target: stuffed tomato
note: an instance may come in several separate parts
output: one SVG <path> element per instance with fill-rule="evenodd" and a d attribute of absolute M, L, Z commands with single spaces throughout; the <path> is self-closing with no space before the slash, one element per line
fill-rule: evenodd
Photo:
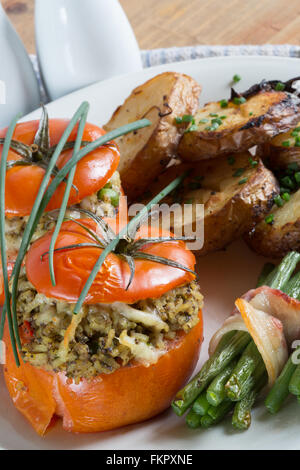
<path fill-rule="evenodd" d="M 17 304 L 18 321 L 22 343 L 21 367 L 15 365 L 7 328 L 5 336 L 7 357 L 4 373 L 8 390 L 17 409 L 27 418 L 38 433 L 44 434 L 55 416 L 61 417 L 66 430 L 76 432 L 95 432 L 109 430 L 147 419 L 161 412 L 169 406 L 176 392 L 188 379 L 196 365 L 202 340 L 202 320 L 201 311 L 203 298 L 193 272 L 195 259 L 182 240 L 172 240 L 172 234 L 157 229 L 155 242 L 148 238 L 148 229 L 142 225 L 133 240 L 122 240 L 116 250 L 107 256 L 91 287 L 80 312 L 75 316 L 73 309 L 85 283 L 102 250 L 103 230 L 92 219 L 80 219 L 79 224 L 72 221 L 64 222 L 57 240 L 54 258 L 56 285 L 52 285 L 49 272 L 48 252 L 52 233 L 47 233 L 31 245 L 19 281 Z"/>

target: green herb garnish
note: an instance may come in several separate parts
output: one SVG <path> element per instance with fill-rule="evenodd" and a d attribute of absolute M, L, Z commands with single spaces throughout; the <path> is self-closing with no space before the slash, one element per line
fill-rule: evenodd
<path fill-rule="evenodd" d="M 233 77 L 233 82 L 237 83 L 241 80 L 241 76 L 239 74 L 235 74 Z"/>
<path fill-rule="evenodd" d="M 265 217 L 265 222 L 268 224 L 272 224 L 274 220 L 274 214 L 269 214 L 269 215 Z"/>
<path fill-rule="evenodd" d="M 253 159 L 251 158 L 253 157 L 249 157 L 249 162 L 252 168 L 256 167 L 258 165 L 258 161 Z"/>
<path fill-rule="evenodd" d="M 280 197 L 282 196 L 278 195 L 274 198 L 274 202 L 278 207 L 282 207 L 284 204 L 284 200 Z"/>
<path fill-rule="evenodd" d="M 233 99 L 233 103 L 237 105 L 240 105 L 245 103 L 246 101 L 247 100 L 243 97 L 234 97 Z"/>
<path fill-rule="evenodd" d="M 228 100 L 224 99 L 223 98 L 220 102 L 220 107 L 223 108 L 227 108 L 228 106 Z"/>
<path fill-rule="evenodd" d="M 284 192 L 281 196 L 284 201 L 288 202 L 290 199 L 290 194 L 288 192 Z"/>
<path fill-rule="evenodd" d="M 283 91 L 285 89 L 285 85 L 281 82 L 278 82 L 275 87 L 275 90 L 278 91 Z"/>
<path fill-rule="evenodd" d="M 87 103 L 83 103 L 79 108 L 68 125 L 50 160 L 49 165 L 46 171 L 24 232 L 21 244 L 14 268 L 14 275 L 12 285 L 12 312 L 13 318 L 17 322 L 16 302 L 18 281 L 22 264 L 33 235 L 41 217 L 49 202 L 58 186 L 70 172 L 73 167 L 86 155 L 101 146 L 120 136 L 147 126 L 151 124 L 149 120 L 145 119 L 121 127 L 104 135 L 78 151 L 64 166 L 53 179 L 50 185 L 48 186 L 53 168 L 73 129 L 78 121 L 86 111 Z M 21 350 L 21 344 L 18 332 L 16 332 L 16 338 L 18 346 Z M 51 276 L 54 280 L 54 274 L 52 271 Z"/>
<path fill-rule="evenodd" d="M 240 185 L 244 184 L 248 181 L 248 177 L 244 177 L 246 178 L 241 179 L 238 184 Z"/>
<path fill-rule="evenodd" d="M 245 169 L 243 168 L 239 168 L 236 170 L 235 171 L 233 175 L 234 177 L 238 177 L 242 175 L 244 173 Z"/>

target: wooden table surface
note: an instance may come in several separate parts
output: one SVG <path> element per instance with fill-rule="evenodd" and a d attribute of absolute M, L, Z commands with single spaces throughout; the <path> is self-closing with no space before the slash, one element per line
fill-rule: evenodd
<path fill-rule="evenodd" d="M 300 0 L 174 0 L 120 0 L 120 1 L 130 20 L 141 48 L 146 49 L 152 48 L 201 44 L 261 44 L 266 43 L 281 44 L 285 43 L 300 44 Z M 35 49 L 34 42 L 34 0 L 2 0 L 3 5 L 25 44 L 29 52 L 33 53 Z"/>

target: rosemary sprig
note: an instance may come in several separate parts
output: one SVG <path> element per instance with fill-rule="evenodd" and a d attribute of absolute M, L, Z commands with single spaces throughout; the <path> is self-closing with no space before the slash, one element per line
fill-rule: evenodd
<path fill-rule="evenodd" d="M 21 116 L 19 113 L 12 121 L 7 131 L 2 152 L 0 166 L 0 246 L 1 258 L 3 277 L 5 297 L 5 307 L 3 308 L 1 322 L 1 329 L 4 329 L 5 316 L 7 316 L 9 330 L 13 352 L 17 366 L 20 365 L 17 349 L 11 310 L 10 301 L 9 283 L 8 279 L 6 246 L 5 229 L 5 191 L 6 169 L 7 160 L 12 138 L 17 122 Z"/>
<path fill-rule="evenodd" d="M 53 253 L 55 246 L 56 241 L 62 225 L 65 215 L 67 207 L 71 189 L 72 189 L 73 182 L 76 170 L 76 165 L 74 165 L 69 174 L 67 181 L 66 187 L 61 205 L 61 206 L 56 224 L 51 240 L 49 251 L 49 265 L 51 281 L 53 286 L 57 285 L 56 284 L 54 268 L 54 262 Z M 88 105 L 82 115 L 80 121 L 79 125 L 76 139 L 73 151 L 73 156 L 78 152 L 81 146 L 82 138 L 86 123 L 89 106 Z"/>
<path fill-rule="evenodd" d="M 187 174 L 187 171 L 184 174 L 178 177 L 148 203 L 119 233 L 107 246 L 103 251 L 94 266 L 85 284 L 73 311 L 74 314 L 78 314 L 81 309 L 85 299 L 92 285 L 108 254 L 114 251 L 121 239 L 128 237 L 128 234 L 132 234 L 132 231 L 135 231 L 138 223 L 149 211 L 152 205 L 156 204 L 161 201 L 164 197 L 174 190 L 176 187 L 180 185 Z"/>

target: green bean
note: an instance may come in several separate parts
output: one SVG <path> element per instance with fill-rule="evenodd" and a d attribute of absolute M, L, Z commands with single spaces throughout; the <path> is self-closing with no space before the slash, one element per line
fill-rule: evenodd
<path fill-rule="evenodd" d="M 251 337 L 248 332 L 239 331 L 234 334 L 234 336 L 228 334 L 223 337 L 220 343 L 220 346 L 204 365 L 200 371 L 185 387 L 178 392 L 172 404 L 172 406 L 176 414 L 180 416 L 187 410 L 199 395 L 218 374 L 236 357 L 242 352 L 249 342 Z M 228 342 L 227 338 L 230 338 Z"/>
<path fill-rule="evenodd" d="M 289 393 L 289 384 L 292 377 L 295 371 L 297 366 L 292 362 L 292 357 L 291 355 L 277 380 L 268 395 L 265 401 L 265 405 L 270 413 L 274 414 L 278 412 L 282 406 Z"/>
<path fill-rule="evenodd" d="M 289 280 L 293 273 L 300 259 L 300 254 L 297 252 L 289 252 L 283 259 L 279 265 L 275 268 L 274 273 L 272 273 L 268 276 L 266 281 L 268 285 L 272 288 L 281 290 L 284 286 Z"/>
<path fill-rule="evenodd" d="M 212 406 L 211 406 L 206 414 L 212 418 L 213 422 L 212 424 L 216 424 L 220 422 L 229 412 L 233 408 L 233 404 L 230 400 L 226 400 L 216 407 Z"/>
<path fill-rule="evenodd" d="M 207 401 L 210 405 L 214 406 L 218 406 L 226 397 L 225 386 L 226 383 L 230 377 L 238 361 L 234 360 L 226 367 L 225 367 L 211 383 L 208 388 L 206 394 Z M 196 400 L 195 404 L 198 401 Z"/>
<path fill-rule="evenodd" d="M 261 356 L 254 341 L 250 341 L 237 364 L 233 372 L 225 386 L 227 397 L 231 399 L 232 401 L 236 401 L 240 399 L 244 383 L 249 379 L 256 367 L 262 360 Z"/>
<path fill-rule="evenodd" d="M 256 286 L 260 288 L 263 284 L 264 286 L 267 279 L 267 278 L 272 271 L 274 271 L 275 265 L 272 263 L 266 263 L 263 267 L 263 268 L 260 275 L 259 276 Z"/>
<path fill-rule="evenodd" d="M 298 271 L 285 285 L 282 290 L 284 292 L 293 298 L 298 299 L 300 298 L 300 271 Z"/>
<path fill-rule="evenodd" d="M 208 400 L 207 399 L 206 393 L 204 390 L 195 401 L 192 408 L 196 413 L 202 415 L 200 416 L 204 416 L 207 412 L 210 406 L 210 404 Z"/>
<path fill-rule="evenodd" d="M 232 425 L 237 429 L 241 430 L 245 430 L 249 428 L 251 424 L 251 410 L 255 402 L 260 390 L 264 387 L 267 381 L 267 374 L 265 373 L 254 383 L 253 381 L 253 389 L 248 392 L 241 400 L 236 403 L 232 419 Z"/>
<path fill-rule="evenodd" d="M 189 427 L 193 429 L 197 428 L 201 426 L 201 421 L 202 415 L 196 413 L 192 408 L 187 415 L 186 418 L 186 423 L 188 426 Z"/>
<path fill-rule="evenodd" d="M 300 394 L 300 365 L 298 365 L 295 370 L 291 378 L 289 385 L 289 392 L 294 395 L 299 396 Z"/>

